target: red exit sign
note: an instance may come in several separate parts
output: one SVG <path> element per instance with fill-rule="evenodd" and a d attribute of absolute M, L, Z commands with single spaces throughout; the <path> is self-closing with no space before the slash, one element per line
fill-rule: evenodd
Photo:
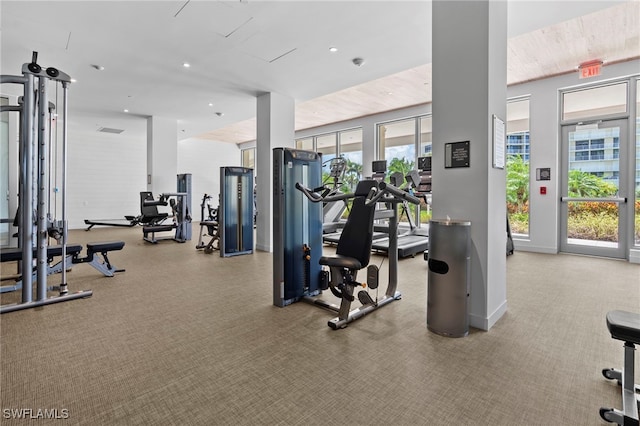
<path fill-rule="evenodd" d="M 579 73 L 581 79 L 594 77 L 601 74 L 602 62 L 600 61 L 592 61 L 594 62 L 584 63 L 579 66 Z"/>

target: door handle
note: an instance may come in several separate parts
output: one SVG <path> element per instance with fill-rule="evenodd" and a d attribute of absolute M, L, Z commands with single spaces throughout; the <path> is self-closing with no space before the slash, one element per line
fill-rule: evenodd
<path fill-rule="evenodd" d="M 626 203 L 627 201 L 627 197 L 607 197 L 601 198 L 591 197 L 593 198 L 587 197 L 561 197 L 560 200 L 562 202 L 603 202 Z"/>

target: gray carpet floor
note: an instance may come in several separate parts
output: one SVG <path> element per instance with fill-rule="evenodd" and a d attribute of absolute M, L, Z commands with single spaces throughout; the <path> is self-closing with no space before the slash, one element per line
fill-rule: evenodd
<path fill-rule="evenodd" d="M 126 271 L 108 279 L 87 265 L 75 265 L 68 275 L 70 290 L 93 289 L 93 297 L 1 315 L 0 321 L 2 425 L 46 424 L 47 413 L 65 417 L 64 424 L 86 425 L 599 425 L 599 407 L 621 407 L 620 388 L 600 375 L 603 367 L 622 367 L 623 355 L 622 342 L 611 339 L 605 324 L 606 311 L 618 309 L 640 312 L 640 265 L 600 258 L 518 252 L 507 259 L 508 311 L 489 332 L 472 329 L 467 338 L 445 338 L 426 330 L 427 266 L 420 256 L 399 261 L 399 300 L 335 332 L 325 325 L 334 314 L 301 302 L 281 309 L 272 305 L 272 255 L 264 252 L 228 258 L 195 250 L 198 227 L 194 225 L 194 241 L 183 244 L 167 241 L 154 245 L 143 242 L 140 228 L 107 228 L 70 232 L 70 242 L 126 240 L 124 251 L 111 253 L 110 261 Z M 2 264 L 3 278 L 16 271 L 14 265 Z M 381 269 L 381 292 L 385 291 L 386 260 Z M 2 304 L 14 301 L 18 294 L 3 294 Z M 636 358 L 636 382 L 640 379 L 640 362 Z M 16 413 L 26 414 L 29 419 L 13 419 Z"/>

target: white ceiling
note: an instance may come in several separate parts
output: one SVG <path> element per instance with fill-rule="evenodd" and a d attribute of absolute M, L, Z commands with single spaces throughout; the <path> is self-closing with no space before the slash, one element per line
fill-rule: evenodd
<path fill-rule="evenodd" d="M 39 52 L 38 63 L 44 67 L 54 66 L 78 80 L 70 88 L 69 123 L 72 128 L 95 132 L 99 127 L 122 128 L 130 135 L 146 132 L 146 116 L 158 116 L 178 120 L 178 139 L 193 137 L 236 143 L 255 138 L 256 95 L 267 92 L 276 92 L 296 99 L 296 128 L 300 129 L 430 101 L 431 1 L 220 1 L 206 0 L 154 1 L 0 1 L 1 35 L 0 73 L 16 76 L 33 51 Z M 509 0 L 509 83 L 513 83 L 574 70 L 577 64 L 594 59 L 617 61 L 640 57 L 640 1 L 539 1 Z M 2 86 L 2 93 L 17 93 L 15 87 Z M 354 66 L 352 58 L 364 58 L 363 66 Z M 105 67 L 100 72 L 92 65 Z M 338 51 L 328 52 L 333 45 Z"/>

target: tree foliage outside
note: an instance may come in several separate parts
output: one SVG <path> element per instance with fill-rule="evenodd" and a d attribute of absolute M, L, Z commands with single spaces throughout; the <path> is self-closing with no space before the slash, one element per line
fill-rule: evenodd
<path fill-rule="evenodd" d="M 528 234 L 529 230 L 529 163 L 523 159 L 522 155 L 508 155 L 506 163 L 506 170 L 507 178 L 506 187 L 507 209 L 511 230 L 513 233 L 524 234 Z"/>

